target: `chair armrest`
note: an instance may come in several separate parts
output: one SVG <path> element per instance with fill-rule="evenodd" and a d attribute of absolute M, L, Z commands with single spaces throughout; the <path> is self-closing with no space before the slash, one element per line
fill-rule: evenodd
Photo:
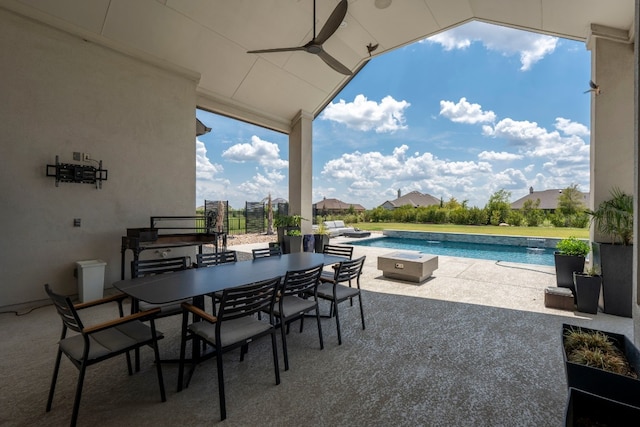
<path fill-rule="evenodd" d="M 84 328 L 82 332 L 89 334 L 97 332 L 102 330 L 111 328 L 118 325 L 138 320 L 144 320 L 147 318 L 155 315 L 161 311 L 160 308 L 155 308 L 150 310 L 138 312 L 127 316 L 117 318 L 110 321 L 104 322 Z"/>
<path fill-rule="evenodd" d="M 79 310 L 111 302 L 118 302 L 120 303 L 129 296 L 125 294 L 122 293 L 114 295 L 95 300 L 83 303 L 74 304 L 74 309 Z"/>
<path fill-rule="evenodd" d="M 217 322 L 217 318 L 209 314 L 208 313 L 192 304 L 185 302 L 184 301 L 181 305 L 183 309 L 184 310 L 188 311 L 205 320 L 208 322 L 212 323 L 216 323 Z"/>

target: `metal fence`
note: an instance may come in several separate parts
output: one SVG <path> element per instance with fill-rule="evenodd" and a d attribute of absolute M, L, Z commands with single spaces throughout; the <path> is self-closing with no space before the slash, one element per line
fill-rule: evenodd
<path fill-rule="evenodd" d="M 266 231 L 266 227 L 265 220 L 266 217 L 265 206 L 262 202 L 246 202 L 245 207 L 245 233 L 262 233 Z"/>

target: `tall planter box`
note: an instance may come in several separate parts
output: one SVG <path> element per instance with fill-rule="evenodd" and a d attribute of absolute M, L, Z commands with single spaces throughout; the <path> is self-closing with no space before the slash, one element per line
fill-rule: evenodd
<path fill-rule="evenodd" d="M 632 283 L 633 261 L 633 245 L 617 245 L 601 243 L 593 243 L 592 248 L 594 260 L 594 265 L 598 266 L 602 277 L 602 286 L 604 306 L 603 311 L 608 314 L 632 318 Z"/>
<path fill-rule="evenodd" d="M 601 277 L 597 275 L 590 275 L 574 272 L 575 297 L 576 299 L 577 311 L 585 313 L 597 314 L 601 288 Z"/>
<path fill-rule="evenodd" d="M 568 361 L 564 343 L 566 332 L 578 326 L 563 324 L 562 335 L 562 350 L 568 388 L 578 389 L 633 406 L 640 407 L 640 380 L 594 367 Z M 618 347 L 626 357 L 632 368 L 637 372 L 640 367 L 640 350 L 624 335 L 615 333 L 600 331 L 614 341 Z M 583 327 L 579 327 L 584 331 L 590 332 L 595 330 Z"/>
<path fill-rule="evenodd" d="M 287 254 L 292 253 L 297 253 L 302 252 L 302 246 L 303 236 L 289 236 L 285 235 L 283 239 L 283 253 Z"/>
<path fill-rule="evenodd" d="M 575 295 L 575 289 L 573 277 L 574 272 L 584 272 L 585 256 L 569 255 L 565 255 L 555 252 L 554 256 L 556 275 L 557 286 L 560 287 L 570 288 Z"/>
<path fill-rule="evenodd" d="M 638 425 L 640 418 L 640 408 L 629 405 L 578 389 L 570 388 L 568 400 L 565 413 L 565 427 L 600 426 L 634 427 Z"/>
<path fill-rule="evenodd" d="M 314 235 L 315 239 L 314 243 L 315 247 L 315 252 L 318 253 L 322 253 L 325 245 L 329 244 L 329 239 L 330 239 L 329 235 L 325 234 L 316 234 Z"/>

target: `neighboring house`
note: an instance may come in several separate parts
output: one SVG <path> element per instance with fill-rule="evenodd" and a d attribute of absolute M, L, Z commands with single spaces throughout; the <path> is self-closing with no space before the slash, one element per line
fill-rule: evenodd
<path fill-rule="evenodd" d="M 533 187 L 530 187 L 529 194 L 517 200 L 510 205 L 512 209 L 522 209 L 526 200 L 531 200 L 535 203 L 539 198 L 540 202 L 539 209 L 553 213 L 558 205 L 558 198 L 562 193 L 562 189 L 553 189 L 541 191 L 534 191 Z M 589 206 L 589 201 L 590 193 L 579 192 L 582 196 L 582 201 L 585 208 Z"/>
<path fill-rule="evenodd" d="M 348 213 L 352 206 L 355 212 L 363 212 L 366 210 L 361 204 L 346 203 L 334 198 L 329 199 L 325 198 L 321 201 L 313 204 L 313 210 L 315 213 L 315 215 L 322 215 L 322 216 L 334 214 L 343 214 Z"/>
<path fill-rule="evenodd" d="M 412 191 L 403 196 L 401 194 L 400 190 L 398 190 L 398 198 L 394 200 L 390 201 L 386 201 L 380 206 L 385 209 L 392 210 L 406 205 L 410 205 L 414 207 L 437 205 L 440 205 L 441 200 L 434 197 L 428 194 L 424 194 L 417 191 Z"/>

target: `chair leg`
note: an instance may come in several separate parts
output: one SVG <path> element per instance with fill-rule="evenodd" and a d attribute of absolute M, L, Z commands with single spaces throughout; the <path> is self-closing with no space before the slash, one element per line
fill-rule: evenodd
<path fill-rule="evenodd" d="M 318 305 L 315 309 L 316 310 L 316 314 L 318 330 L 320 346 L 320 350 L 324 348 L 322 331 L 320 314 Z"/>
<path fill-rule="evenodd" d="M 152 336 L 154 337 L 154 341 L 152 345 L 154 351 L 155 361 L 157 372 L 157 376 L 158 378 L 161 397 L 161 401 L 164 402 L 166 401 L 166 395 L 165 390 L 162 370 L 157 339 L 157 335 L 155 327 L 155 323 L 153 319 L 151 319 L 150 324 L 152 332 Z"/>
<path fill-rule="evenodd" d="M 189 336 L 187 327 L 188 321 L 188 315 L 183 313 L 182 329 L 181 336 L 180 359 L 179 366 L 178 379 L 177 392 L 181 391 L 183 387 L 188 387 L 190 380 L 200 355 L 199 351 L 200 341 L 196 335 Z M 186 348 L 188 339 L 193 339 L 192 346 L 192 353 L 191 357 L 192 366 L 187 378 L 185 386 L 184 375 L 184 367 L 186 359 Z"/>
<path fill-rule="evenodd" d="M 222 355 L 218 352 L 216 352 L 216 356 L 218 376 L 219 401 L 221 420 L 222 421 L 226 419 L 226 406 L 224 386 L 223 368 Z"/>
<path fill-rule="evenodd" d="M 362 323 L 362 329 L 365 330 L 365 326 L 364 313 L 363 309 L 362 298 L 361 294 L 359 294 L 358 297 L 360 308 L 361 317 Z"/>
<path fill-rule="evenodd" d="M 339 317 L 338 308 L 338 304 L 336 303 L 331 303 L 334 308 L 334 314 L 336 319 L 336 323 L 338 340 L 339 345 L 343 344 L 342 343 L 341 338 L 341 331 Z"/>
<path fill-rule="evenodd" d="M 278 358 L 277 351 L 277 344 L 276 340 L 275 331 L 274 330 L 272 334 L 271 332 L 272 342 L 272 347 L 274 363 L 274 369 L 275 373 L 276 385 L 280 385 L 280 375 Z"/>
<path fill-rule="evenodd" d="M 86 370 L 86 366 L 83 361 L 80 366 L 79 373 L 78 381 L 76 391 L 72 415 L 71 424 L 72 427 L 76 425 L 79 409 L 80 404 L 84 378 Z"/>
<path fill-rule="evenodd" d="M 46 408 L 46 412 L 49 412 L 51 409 L 55 388 L 61 360 L 62 352 L 59 348 L 58 350 L 52 380 L 51 382 L 49 394 Z"/>
<path fill-rule="evenodd" d="M 244 361 L 244 357 L 248 352 L 248 344 L 245 344 L 241 346 L 240 359 L 241 362 Z"/>
<path fill-rule="evenodd" d="M 281 320 L 280 324 L 280 328 L 282 340 L 283 354 L 284 361 L 285 367 L 285 371 L 289 370 L 288 352 L 286 340 L 286 335 L 284 325 Z M 287 323 L 287 327 L 288 329 L 288 325 Z"/>

